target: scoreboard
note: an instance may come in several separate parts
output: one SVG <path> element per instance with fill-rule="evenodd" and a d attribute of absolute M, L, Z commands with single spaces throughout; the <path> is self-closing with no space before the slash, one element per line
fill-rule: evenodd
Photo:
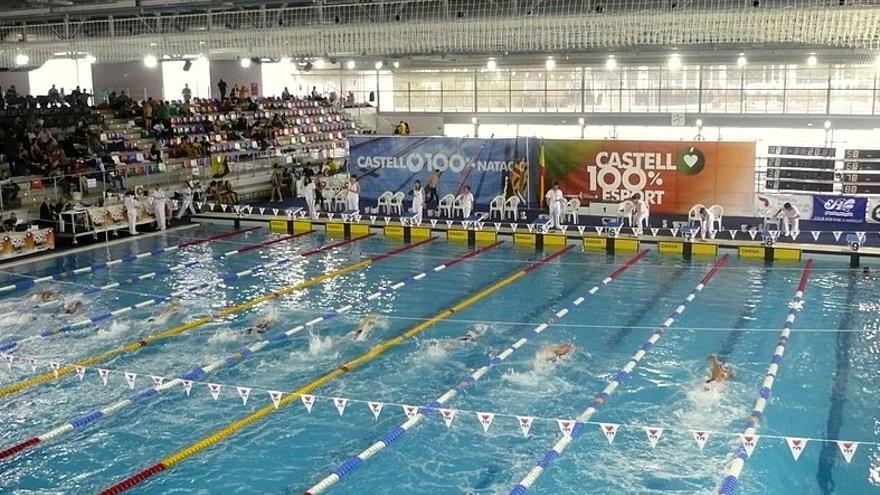
<path fill-rule="evenodd" d="M 766 181 L 765 185 L 767 189 L 779 191 L 801 191 L 811 193 L 829 193 L 834 191 L 835 175 L 835 159 L 836 149 L 824 147 L 770 146 L 768 151 Z"/>
<path fill-rule="evenodd" d="M 862 150 L 854 149 L 844 151 L 843 171 L 840 178 L 843 194 L 849 194 L 875 195 L 880 194 L 880 150 Z"/>

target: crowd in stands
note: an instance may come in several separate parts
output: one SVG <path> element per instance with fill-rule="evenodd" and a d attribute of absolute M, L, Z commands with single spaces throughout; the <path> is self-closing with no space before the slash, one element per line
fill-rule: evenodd
<path fill-rule="evenodd" d="M 58 107 L 84 107 L 88 106 L 92 95 L 83 90 L 78 86 L 69 94 L 65 94 L 65 88 L 59 89 L 53 84 L 46 94 L 37 96 L 20 94 L 15 85 L 11 85 L 4 91 L 0 87 L 0 110 L 11 109 L 29 109 Z"/>

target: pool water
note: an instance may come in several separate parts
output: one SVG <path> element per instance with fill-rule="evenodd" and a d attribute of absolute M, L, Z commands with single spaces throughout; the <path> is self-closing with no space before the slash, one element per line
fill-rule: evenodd
<path fill-rule="evenodd" d="M 429 275 L 311 328 L 200 380 L 224 385 L 215 401 L 205 384 L 195 383 L 189 396 L 178 387 L 0 463 L 0 494 L 98 493 L 271 402 L 267 390 L 292 391 L 545 256 L 507 242 L 439 272 L 431 269 L 467 252 L 469 247 L 440 238 L 311 287 L 214 321 L 99 365 L 111 371 L 106 387 L 93 367 L 80 380 L 73 374 L 0 399 L 0 450 L 133 394 L 121 372 L 137 373 L 136 390 L 151 386 L 150 375 L 175 378 L 193 367 L 226 357 L 260 338 L 241 331 L 269 314 L 280 322 L 265 335 L 291 328 L 427 269 Z M 622 425 L 611 446 L 593 423 L 539 479 L 530 494 L 715 494 L 751 411 L 805 264 L 765 264 L 731 258 L 592 420 Z M 444 407 L 461 410 L 448 429 L 436 413 L 330 488 L 333 494 L 507 494 L 561 435 L 555 419 L 574 419 L 705 275 L 715 260 L 684 261 L 650 251 L 641 261 L 519 349 Z M 298 401 L 135 487 L 130 493 L 301 493 L 407 419 L 400 404 L 426 405 L 628 261 L 632 254 L 605 256 L 576 248 L 432 325 L 422 333 L 316 390 L 316 404 L 310 414 Z M 796 463 L 782 438 L 762 438 L 745 466 L 737 494 L 880 494 L 880 410 L 877 399 L 880 388 L 880 286 L 877 275 L 850 270 L 844 258 L 818 257 L 759 434 L 864 441 L 847 464 L 834 444 L 812 440 Z M 377 236 L 301 258 L 298 254 L 336 241 L 318 232 L 217 261 L 211 255 L 279 237 L 262 229 L 39 286 L 70 294 L 182 262 L 205 258 L 205 262 L 175 274 L 88 295 L 81 316 L 58 315 L 57 306 L 32 311 L 31 292 L 16 292 L 0 298 L 0 342 L 24 341 L 14 353 L 38 359 L 40 373 L 48 370 L 48 362 L 69 363 L 403 245 Z M 229 231 L 231 227 L 211 225 L 23 265 L 0 276 L 2 285 Z M 218 282 L 179 299 L 185 310 L 158 324 L 146 320 L 162 308 L 145 308 L 63 336 L 25 340 L 38 332 L 212 280 Z M 704 389 L 710 353 L 719 353 L 733 370 L 733 379 L 716 390 Z M 535 358 L 542 345 L 573 343 L 573 356 L 551 367 Z M 227 275 L 286 256 L 295 259 L 283 268 L 223 282 Z M 34 374 L 21 359 L 9 369 L 0 366 L 0 386 L 13 384 Z M 364 342 L 346 337 L 368 313 L 381 316 L 378 325 Z M 486 324 L 488 331 L 472 344 L 447 344 L 477 324 Z M 643 426 L 663 426 L 664 434 L 653 450 L 645 437 Z M 692 438 L 692 429 L 713 431 L 702 452 Z M 527 438 L 519 429 L 514 415 L 536 417 Z M 476 411 L 497 413 L 487 433 L 476 416 Z M 351 398 L 342 416 L 333 405 L 331 397 Z M 388 403 L 376 420 L 365 401 Z M 234 386 L 254 388 L 245 406 Z"/>

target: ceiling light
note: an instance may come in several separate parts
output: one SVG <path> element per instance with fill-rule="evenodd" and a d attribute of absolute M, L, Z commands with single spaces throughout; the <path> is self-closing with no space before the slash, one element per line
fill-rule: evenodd
<path fill-rule="evenodd" d="M 28 64 L 30 59 L 28 55 L 24 53 L 18 53 L 15 57 L 15 64 L 19 66 L 23 66 Z"/>
<path fill-rule="evenodd" d="M 745 56 L 744 55 L 740 55 L 737 59 L 737 67 L 741 68 L 741 69 L 745 67 L 747 64 L 747 60 Z"/>
<path fill-rule="evenodd" d="M 547 70 L 551 70 L 555 69 L 556 65 L 556 61 L 552 58 L 548 58 L 545 63 L 545 66 Z"/>
<path fill-rule="evenodd" d="M 830 120 L 826 120 L 824 123 L 824 128 L 826 129 L 830 129 L 832 125 L 832 124 Z"/>
<path fill-rule="evenodd" d="M 157 67 L 158 63 L 158 59 L 154 55 L 150 54 L 144 57 L 143 62 L 146 67 L 151 69 Z"/>
<path fill-rule="evenodd" d="M 319 58 L 314 61 L 313 66 L 316 69 L 323 69 L 325 65 L 325 63 L 323 59 Z"/>
<path fill-rule="evenodd" d="M 681 66 L 681 57 L 677 54 L 672 54 L 669 58 L 667 65 L 668 69 L 672 71 L 680 70 Z"/>
<path fill-rule="evenodd" d="M 350 60 L 346 62 L 346 68 L 350 70 L 351 70 L 355 69 L 356 65 L 355 61 L 354 60 Z"/>
<path fill-rule="evenodd" d="M 394 61 L 392 64 L 393 68 L 399 68 L 400 64 L 399 61 Z"/>
<path fill-rule="evenodd" d="M 381 61 L 377 61 L 374 65 L 375 69 L 378 70 L 382 69 L 383 66 L 383 62 Z"/>
<path fill-rule="evenodd" d="M 617 67 L 617 62 L 614 56 L 610 55 L 606 61 L 605 66 L 606 70 L 611 71 L 615 70 Z"/>
<path fill-rule="evenodd" d="M 808 67 L 815 67 L 817 64 L 817 58 L 814 54 L 810 54 L 807 59 L 807 63 Z"/>
<path fill-rule="evenodd" d="M 240 59 L 240 64 L 242 68 L 248 68 L 251 66 L 252 62 L 250 58 L 248 58 L 244 57 Z"/>
<path fill-rule="evenodd" d="M 497 69 L 497 63 L 494 59 L 490 59 L 487 63 L 487 69 L 491 71 L 493 71 Z"/>

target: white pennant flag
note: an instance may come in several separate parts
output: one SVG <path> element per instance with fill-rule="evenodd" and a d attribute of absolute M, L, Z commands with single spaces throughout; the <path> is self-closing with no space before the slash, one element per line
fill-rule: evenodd
<path fill-rule="evenodd" d="M 181 382 L 187 396 L 190 396 L 191 391 L 193 382 L 189 380 L 182 380 Z"/>
<path fill-rule="evenodd" d="M 568 228 L 568 226 L 567 225 L 563 225 L 558 228 L 564 233 L 566 233 Z M 549 226 L 546 226 L 545 224 L 544 231 L 545 233 L 549 231 Z"/>
<path fill-rule="evenodd" d="M 124 372 L 124 376 L 126 381 L 131 389 L 134 389 L 134 386 L 136 381 L 137 375 L 136 373 Z"/>
<path fill-rule="evenodd" d="M 204 204 L 204 202 L 196 202 L 196 207 L 197 205 L 198 210 L 201 210 Z"/>
<path fill-rule="evenodd" d="M 251 388 L 247 387 L 236 386 L 236 389 L 239 395 L 242 399 L 243 401 L 243 405 L 246 405 L 248 399 L 251 391 Z"/>
<path fill-rule="evenodd" d="M 226 212 L 228 205 L 224 204 L 222 204 L 220 205 L 222 212 Z"/>
<path fill-rule="evenodd" d="M 835 241 L 839 241 L 842 233 L 843 232 L 837 231 L 832 232 L 832 233 L 835 239 Z"/>
<path fill-rule="evenodd" d="M 732 230 L 728 230 L 728 232 L 732 240 L 736 238 L 737 231 L 730 229 Z"/>
<path fill-rule="evenodd" d="M 335 214 L 336 213 L 329 213 L 327 214 L 328 216 L 328 220 L 332 220 L 334 218 Z"/>
<path fill-rule="evenodd" d="M 585 226 L 578 226 L 577 229 L 580 235 L 582 236 L 585 230 Z"/>
<path fill-rule="evenodd" d="M 518 224 L 512 223 L 510 223 L 509 226 L 511 228 L 512 232 L 516 232 L 517 228 L 518 228 Z"/>
<path fill-rule="evenodd" d="M 656 237 L 659 231 L 659 228 L 650 228 L 650 230 L 652 237 Z"/>
<path fill-rule="evenodd" d="M 493 224 L 495 228 L 496 232 L 499 232 L 502 224 L 498 222 L 493 222 Z"/>
<path fill-rule="evenodd" d="M 517 416 L 517 421 L 525 438 L 528 437 L 534 418 L 525 416 Z"/>
<path fill-rule="evenodd" d="M 109 373 L 109 370 L 105 369 L 100 369 L 99 367 L 98 371 L 99 375 L 102 379 L 103 385 L 107 385 Z"/>
<path fill-rule="evenodd" d="M 407 405 L 403 405 L 402 407 L 408 419 L 412 420 L 415 416 L 417 416 L 419 412 L 419 408 L 417 406 Z"/>
<path fill-rule="evenodd" d="M 493 422 L 495 414 L 488 412 L 477 412 L 476 414 L 479 420 L 483 427 L 485 433 L 487 433 L 489 428 Z"/>
<path fill-rule="evenodd" d="M 344 415 L 344 411 L 348 402 L 348 399 L 344 398 L 334 397 L 333 400 L 334 404 L 338 411 L 340 416 Z"/>
<path fill-rule="evenodd" d="M 451 228 L 453 221 L 451 220 L 446 220 L 445 222 L 447 226 L 447 228 Z"/>
<path fill-rule="evenodd" d="M 759 435 L 750 435 L 740 434 L 741 444 L 749 458 L 751 456 L 760 437 Z"/>
<path fill-rule="evenodd" d="M 264 214 L 265 210 L 265 208 L 263 207 L 259 207 L 259 212 L 261 215 Z"/>
<path fill-rule="evenodd" d="M 272 210 L 273 216 L 277 216 L 279 211 L 277 208 L 273 208 Z"/>
<path fill-rule="evenodd" d="M 772 240 L 773 238 L 774 242 L 778 237 L 779 235 L 779 231 L 775 230 L 769 230 L 768 232 Z"/>
<path fill-rule="evenodd" d="M 755 230 L 750 230 L 749 233 L 751 240 L 755 240 L 755 239 L 757 235 L 757 231 Z"/>
<path fill-rule="evenodd" d="M 269 394 L 275 409 L 278 409 L 283 393 L 280 391 L 268 391 Z"/>
<path fill-rule="evenodd" d="M 378 217 L 374 215 L 370 215 L 369 217 L 370 221 L 371 224 L 375 224 L 375 222 L 377 218 Z"/>
<path fill-rule="evenodd" d="M 535 227 L 533 224 L 527 224 L 526 226 L 529 232 L 533 232 Z"/>
<path fill-rule="evenodd" d="M 850 463 L 858 447 L 859 443 L 850 441 L 843 441 L 839 440 L 835 443 L 837 443 L 839 448 L 847 463 Z"/>
<path fill-rule="evenodd" d="M 309 413 L 311 412 L 315 401 L 315 397 L 312 395 L 303 395 L 302 394 L 301 399 L 304 405 Z"/>
<path fill-rule="evenodd" d="M 164 377 L 158 376 L 150 375 L 151 378 L 153 383 L 155 387 L 161 386 L 164 382 Z"/>
<path fill-rule="evenodd" d="M 210 211 L 213 211 L 214 207 L 214 203 L 207 203 L 207 205 Z"/>
<path fill-rule="evenodd" d="M 613 443 L 620 425 L 611 423 L 600 423 L 600 427 L 602 431 L 609 443 L 609 445 Z"/>
<path fill-rule="evenodd" d="M 645 427 L 646 435 L 652 448 L 655 448 L 657 443 L 662 436 L 663 432 L 663 428 L 653 427 Z"/>
<path fill-rule="evenodd" d="M 792 241 L 796 240 L 800 233 L 799 231 L 792 231 L 791 233 L 790 231 L 790 237 Z"/>
<path fill-rule="evenodd" d="M 575 421 L 571 420 L 567 420 L 557 419 L 557 423 L 560 430 L 565 436 L 570 436 L 573 430 L 575 425 Z"/>
<path fill-rule="evenodd" d="M 821 235 L 821 231 L 811 231 L 811 234 L 814 240 L 814 241 L 818 241 L 819 236 Z"/>
<path fill-rule="evenodd" d="M 432 228 L 436 227 L 437 221 L 439 220 L 435 219 L 430 219 L 430 223 Z"/>
<path fill-rule="evenodd" d="M 448 409 L 438 409 L 442 417 L 447 428 L 450 428 L 451 424 L 454 419 L 456 415 L 456 410 Z"/>
<path fill-rule="evenodd" d="M 670 232 L 672 236 L 673 237 L 677 237 L 677 236 L 679 232 L 679 228 L 672 228 L 671 230 L 670 228 Z"/>
<path fill-rule="evenodd" d="M 600 226 L 595 226 L 594 228 L 597 234 L 600 235 L 602 234 L 604 227 Z"/>
<path fill-rule="evenodd" d="M 786 441 L 793 457 L 796 462 L 802 453 L 806 445 L 808 440 L 804 438 L 786 437 Z"/>
<path fill-rule="evenodd" d="M 60 368 L 60 363 L 56 362 L 50 362 L 50 366 L 56 378 L 58 377 L 58 372 Z"/>
<path fill-rule="evenodd" d="M 213 384 L 209 383 L 208 385 L 212 396 L 215 401 L 218 400 L 219 395 L 221 390 L 221 384 Z"/>
<path fill-rule="evenodd" d="M 865 232 L 856 232 L 857 239 L 858 239 L 860 243 L 864 243 L 866 234 Z"/>
<path fill-rule="evenodd" d="M 390 222 L 390 217 L 385 216 L 385 217 L 382 218 L 387 226 Z"/>
<path fill-rule="evenodd" d="M 76 372 L 76 374 L 81 382 L 83 380 L 86 370 L 86 368 L 82 366 L 75 366 Z"/>
<path fill-rule="evenodd" d="M 368 402 L 368 406 L 370 410 L 374 416 L 375 420 L 377 420 L 384 406 L 384 404 L 380 402 Z"/>
<path fill-rule="evenodd" d="M 693 436 L 701 452 L 702 451 L 709 437 L 709 433 L 704 431 L 694 431 Z"/>

